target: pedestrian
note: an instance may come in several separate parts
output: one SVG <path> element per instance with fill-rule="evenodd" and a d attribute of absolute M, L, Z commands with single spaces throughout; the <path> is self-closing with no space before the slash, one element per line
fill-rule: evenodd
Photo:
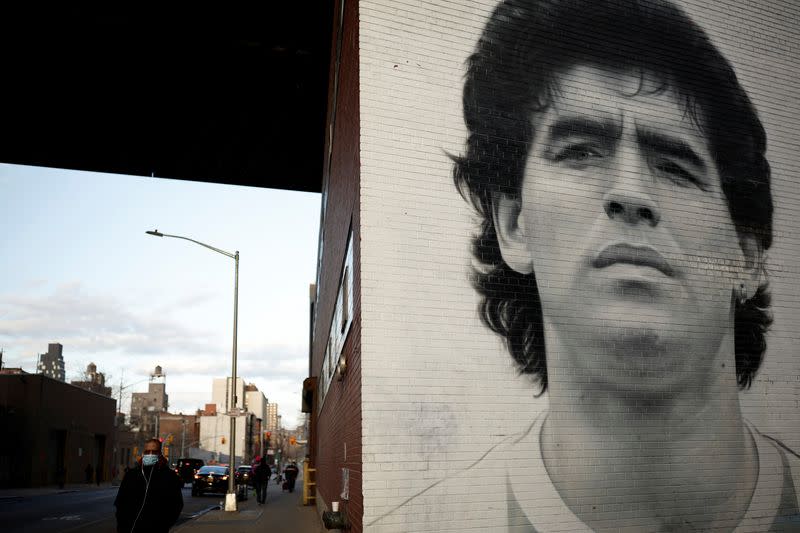
<path fill-rule="evenodd" d="M 283 474 L 286 479 L 289 492 L 293 492 L 294 488 L 295 482 L 299 474 L 299 469 L 295 461 L 293 461 L 284 468 Z"/>
<path fill-rule="evenodd" d="M 266 456 L 263 456 L 254 468 L 254 481 L 258 503 L 263 505 L 266 501 L 267 489 L 269 480 L 271 476 L 271 469 L 267 462 Z"/>
<path fill-rule="evenodd" d="M 137 466 L 126 473 L 122 481 L 115 501 L 117 526 L 118 533 L 150 532 L 155 533 L 166 533 L 176 522 L 183 507 L 182 483 L 177 473 L 170 469 L 167 461 L 161 453 L 161 443 L 156 439 L 150 439 L 144 444 L 143 455 Z"/>
<path fill-rule="evenodd" d="M 84 471 L 85 473 L 85 481 L 88 485 L 92 483 L 94 470 L 92 464 L 88 463 Z"/>

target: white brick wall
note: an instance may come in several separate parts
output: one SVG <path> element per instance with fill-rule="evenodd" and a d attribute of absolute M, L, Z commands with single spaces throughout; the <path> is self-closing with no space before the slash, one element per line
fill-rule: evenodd
<path fill-rule="evenodd" d="M 476 310 L 478 299 L 467 278 L 470 264 L 469 240 L 476 230 L 474 213 L 453 187 L 451 154 L 462 154 L 465 138 L 461 102 L 465 60 L 472 51 L 494 1 L 361 0 L 360 14 L 362 353 L 364 526 L 367 531 L 429 531 L 491 528 L 493 517 L 466 517 L 462 514 L 468 495 L 420 497 L 401 509 L 396 508 L 449 473 L 458 471 L 480 458 L 489 446 L 524 428 L 547 404 L 546 398 L 536 400 L 525 378 L 517 376 L 503 344 L 480 323 Z M 799 58 L 800 44 L 800 9 L 792 2 L 698 2 L 682 4 L 733 64 L 767 131 L 775 212 L 774 242 L 768 257 L 775 318 L 764 363 L 750 391 L 739 394 L 745 415 L 765 432 L 780 438 L 796 450 L 800 449 L 800 358 L 796 347 L 800 338 L 800 236 L 795 232 L 800 216 L 800 190 L 797 175 L 800 138 Z M 481 479 L 471 479 L 475 498 L 495 489 Z"/>

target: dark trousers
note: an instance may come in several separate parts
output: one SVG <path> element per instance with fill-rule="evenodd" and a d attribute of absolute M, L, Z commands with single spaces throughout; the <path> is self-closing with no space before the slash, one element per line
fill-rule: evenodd
<path fill-rule="evenodd" d="M 257 498 L 258 503 L 265 503 L 267 492 L 267 481 L 255 481 L 255 487 Z"/>

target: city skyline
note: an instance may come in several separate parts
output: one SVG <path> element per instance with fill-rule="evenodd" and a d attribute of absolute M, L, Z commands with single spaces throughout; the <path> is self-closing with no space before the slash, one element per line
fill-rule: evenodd
<path fill-rule="evenodd" d="M 320 194 L 106 174 L 2 164 L 0 168 L 0 222 L 8 231 L 0 246 L 0 254 L 6 259 L 0 267 L 0 339 L 4 366 L 35 372 L 37 355 L 46 352 L 49 343 L 62 343 L 67 382 L 80 378 L 89 363 L 95 363 L 117 395 L 121 379 L 124 387 L 122 411 L 129 410 L 130 393 L 146 391 L 149 375 L 158 364 L 163 368 L 172 412 L 192 413 L 208 402 L 212 379 L 230 375 L 233 310 L 233 261 L 189 242 L 146 236 L 147 229 L 185 236 L 231 252 L 240 251 L 238 376 L 255 385 L 273 402 L 280 405 L 285 426 L 292 427 L 298 420 L 302 383 L 308 368 L 308 286 L 315 281 Z"/>

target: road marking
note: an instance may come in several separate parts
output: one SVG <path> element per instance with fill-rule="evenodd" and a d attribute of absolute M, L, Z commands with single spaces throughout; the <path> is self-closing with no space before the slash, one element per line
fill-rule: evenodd
<path fill-rule="evenodd" d="M 76 531 L 82 529 L 87 528 L 98 523 L 109 520 L 109 518 L 103 518 L 96 520 L 84 524 L 80 524 L 68 529 L 62 530 L 61 533 L 68 533 Z"/>

